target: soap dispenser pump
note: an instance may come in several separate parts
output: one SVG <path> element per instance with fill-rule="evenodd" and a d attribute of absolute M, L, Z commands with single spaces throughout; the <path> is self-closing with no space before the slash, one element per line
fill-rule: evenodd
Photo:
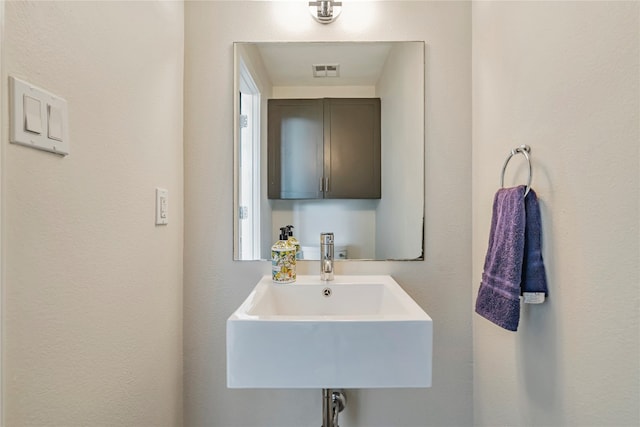
<path fill-rule="evenodd" d="M 297 238 L 293 236 L 293 231 L 292 231 L 294 227 L 293 225 L 287 225 L 286 228 L 287 228 L 288 236 L 288 240 L 291 244 L 295 246 L 296 252 L 296 257 L 295 255 L 296 260 L 301 259 L 303 254 L 301 248 L 301 246 Z"/>
<path fill-rule="evenodd" d="M 272 280 L 277 283 L 293 283 L 296 279 L 296 250 L 294 245 L 289 240 L 288 231 L 288 227 L 281 227 L 279 239 L 271 248 L 272 270 Z"/>

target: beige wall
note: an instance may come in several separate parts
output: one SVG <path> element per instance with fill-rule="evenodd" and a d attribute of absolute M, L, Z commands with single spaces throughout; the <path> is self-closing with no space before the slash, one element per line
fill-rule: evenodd
<path fill-rule="evenodd" d="M 182 424 L 182 315 L 183 163 L 182 159 L 183 5 L 178 2 L 15 2 L 6 2 L 3 89 L 9 73 L 66 98 L 69 104 L 71 154 L 65 158 L 8 143 L 7 114 L 2 117 L 4 233 L 3 366 L 4 425 L 94 426 L 105 425 L 155 426 Z M 155 227 L 155 187 L 169 189 L 169 226 Z M 2 106 L 8 103 L 4 89 Z"/>
<path fill-rule="evenodd" d="M 517 334 L 505 331 L 474 314 L 474 421 L 479 426 L 507 425 L 512 426 L 631 426 L 640 424 L 639 359 L 639 197 L 640 49 L 640 2 L 473 2 L 473 297 L 475 301 L 487 245 L 492 201 L 503 162 L 510 149 L 524 143 L 532 146 L 533 186 L 540 198 L 543 227 L 543 255 L 546 263 L 550 297 L 543 305 L 525 307 Z M 506 185 L 524 181 L 524 176 L 513 177 L 522 163 L 512 161 Z"/>
<path fill-rule="evenodd" d="M 4 309 L 3 305 L 4 275 L 5 264 L 4 259 L 4 204 L 4 188 L 3 184 L 4 178 L 4 163 L 3 165 L 5 139 L 4 121 L 1 121 L 2 125 L 0 136 L 0 424 L 2 424 L 4 403 L 3 382 L 4 370 L 2 362 L 2 356 L 4 347 L 3 330 Z M 4 77 L 2 73 L 4 65 L 4 46 L 5 42 L 4 23 L 4 17 L 5 3 L 0 1 L 0 77 Z M 6 103 L 1 101 L 0 108 L 0 120 L 4 120 L 6 112 Z M 8 89 L 2 84 L 0 84 L 0 100 L 4 101 Z"/>
<path fill-rule="evenodd" d="M 185 4 L 185 287 L 184 291 L 185 423 L 190 426 L 258 427 L 317 426 L 321 421 L 321 390 L 231 390 L 226 388 L 225 321 L 269 267 L 266 262 L 232 262 L 233 142 L 233 41 L 425 40 L 426 44 L 426 187 L 425 262 L 353 262 L 337 264 L 337 274 L 390 273 L 434 319 L 434 369 L 433 388 L 409 390 L 349 390 L 349 404 L 341 419 L 341 427 L 365 427 L 465 426 L 472 425 L 471 282 L 471 73 L 471 5 L 463 2 L 351 2 L 337 21 L 327 26 L 316 23 L 309 16 L 304 2 L 189 2 Z M 318 264 L 304 261 L 298 271 L 316 274 Z"/>

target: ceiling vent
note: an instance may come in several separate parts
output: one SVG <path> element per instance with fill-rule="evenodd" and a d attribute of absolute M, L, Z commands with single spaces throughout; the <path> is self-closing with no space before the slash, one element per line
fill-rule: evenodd
<path fill-rule="evenodd" d="M 340 64 L 313 64 L 312 67 L 313 73 L 313 77 L 319 78 L 326 77 L 339 77 L 339 72 Z"/>

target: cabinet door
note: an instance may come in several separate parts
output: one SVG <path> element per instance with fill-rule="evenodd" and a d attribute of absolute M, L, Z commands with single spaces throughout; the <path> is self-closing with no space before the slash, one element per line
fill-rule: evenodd
<path fill-rule="evenodd" d="M 311 199 L 323 197 L 321 185 L 323 176 L 323 99 L 274 99 L 268 101 L 268 197 L 272 199 Z"/>
<path fill-rule="evenodd" d="M 325 189 L 325 198 L 366 198 L 373 199 L 381 197 L 381 159 L 380 98 L 346 99 L 324 99 L 324 175 L 328 182 Z"/>

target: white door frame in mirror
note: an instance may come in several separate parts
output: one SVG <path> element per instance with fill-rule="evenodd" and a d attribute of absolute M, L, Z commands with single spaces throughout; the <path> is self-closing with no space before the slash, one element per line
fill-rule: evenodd
<path fill-rule="evenodd" d="M 237 177 L 238 181 L 238 203 L 236 207 L 238 214 L 236 218 L 238 230 L 238 252 L 241 259 L 256 259 L 260 257 L 260 120 L 260 102 L 261 94 L 245 63 L 240 58 L 239 65 L 239 109 L 240 119 L 238 125 L 238 162 L 240 166 Z"/>

